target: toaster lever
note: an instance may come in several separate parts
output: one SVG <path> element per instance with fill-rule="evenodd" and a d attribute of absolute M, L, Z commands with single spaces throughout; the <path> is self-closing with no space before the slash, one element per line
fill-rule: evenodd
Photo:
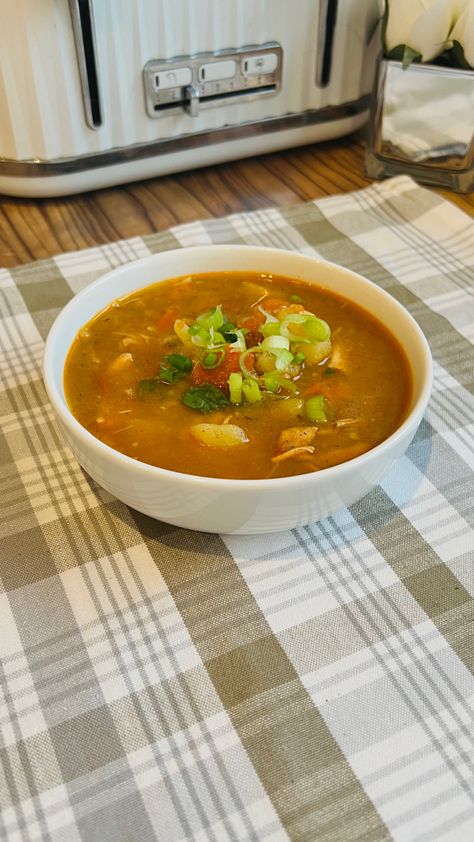
<path fill-rule="evenodd" d="M 186 105 L 185 107 L 188 113 L 193 117 L 197 117 L 199 113 L 199 107 L 200 95 L 198 85 L 192 84 L 187 86 L 185 90 L 186 100 Z"/>

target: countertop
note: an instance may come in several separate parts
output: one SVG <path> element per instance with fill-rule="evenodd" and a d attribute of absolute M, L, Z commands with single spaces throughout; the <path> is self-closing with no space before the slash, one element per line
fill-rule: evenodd
<path fill-rule="evenodd" d="M 269 207 L 284 207 L 327 196 L 345 193 L 365 187 L 372 183 L 364 174 L 364 131 L 336 140 L 163 177 L 63 198 L 34 200 L 0 197 L 0 267 L 9 268 L 32 261 L 121 239 L 162 231 L 177 224 Z M 474 193 L 464 195 L 435 190 L 472 216 L 474 212 Z"/>

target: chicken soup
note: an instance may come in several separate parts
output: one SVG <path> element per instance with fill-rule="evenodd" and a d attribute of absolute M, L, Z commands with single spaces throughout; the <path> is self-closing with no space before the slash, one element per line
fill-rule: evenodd
<path fill-rule="evenodd" d="M 354 458 L 382 442 L 398 427 L 408 410 L 411 393 L 411 375 L 401 343 L 381 323 L 352 302 L 322 288 L 290 278 L 247 272 L 220 272 L 159 282 L 119 299 L 93 318 L 76 336 L 66 360 L 63 385 L 71 412 L 90 433 L 116 450 L 145 463 L 188 474 L 235 479 L 273 478 L 317 471 Z"/>

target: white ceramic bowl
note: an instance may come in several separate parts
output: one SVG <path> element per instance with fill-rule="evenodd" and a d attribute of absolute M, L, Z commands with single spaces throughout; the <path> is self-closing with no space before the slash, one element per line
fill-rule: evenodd
<path fill-rule="evenodd" d="M 224 245 L 183 249 L 157 254 L 131 263 L 108 273 L 76 295 L 58 316 L 47 339 L 44 358 L 44 380 L 48 394 L 66 440 L 81 466 L 102 486 L 125 503 L 141 512 L 171 524 L 199 531 L 246 534 L 280 531 L 308 524 L 358 500 L 373 488 L 406 450 L 421 420 L 429 398 L 432 376 L 432 364 L 428 343 L 415 321 L 398 302 L 370 281 L 351 271 L 319 259 L 287 251 L 247 246 Z M 386 440 L 368 452 L 345 463 L 316 472 L 291 477 L 256 480 L 230 480 L 182 474 L 141 463 L 114 450 L 90 434 L 72 415 L 65 400 L 63 385 L 63 368 L 68 351 L 79 329 L 114 299 L 155 282 L 188 274 L 236 269 L 278 274 L 306 281 L 343 295 L 374 315 L 393 333 L 402 338 L 413 376 L 413 395 L 408 415 L 399 428 Z"/>

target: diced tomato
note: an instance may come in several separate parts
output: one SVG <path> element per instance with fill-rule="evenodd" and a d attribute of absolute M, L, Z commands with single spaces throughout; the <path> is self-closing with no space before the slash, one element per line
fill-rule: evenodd
<path fill-rule="evenodd" d="M 245 328 L 250 331 L 256 332 L 259 328 L 266 320 L 264 314 L 257 310 L 255 310 L 252 315 L 242 319 L 239 326 Z"/>
<path fill-rule="evenodd" d="M 219 388 L 228 389 L 228 378 L 231 373 L 240 371 L 240 367 L 239 362 L 240 352 L 231 350 L 227 344 L 224 361 L 218 367 L 211 369 L 207 369 L 198 362 L 194 367 L 191 376 L 192 381 L 194 385 L 201 385 L 205 383 L 209 383 Z"/>
<path fill-rule="evenodd" d="M 171 333 L 173 330 L 173 326 L 175 321 L 178 317 L 180 313 L 180 309 L 177 307 L 171 307 L 162 314 L 158 321 L 157 326 L 159 331 L 165 333 Z"/>

